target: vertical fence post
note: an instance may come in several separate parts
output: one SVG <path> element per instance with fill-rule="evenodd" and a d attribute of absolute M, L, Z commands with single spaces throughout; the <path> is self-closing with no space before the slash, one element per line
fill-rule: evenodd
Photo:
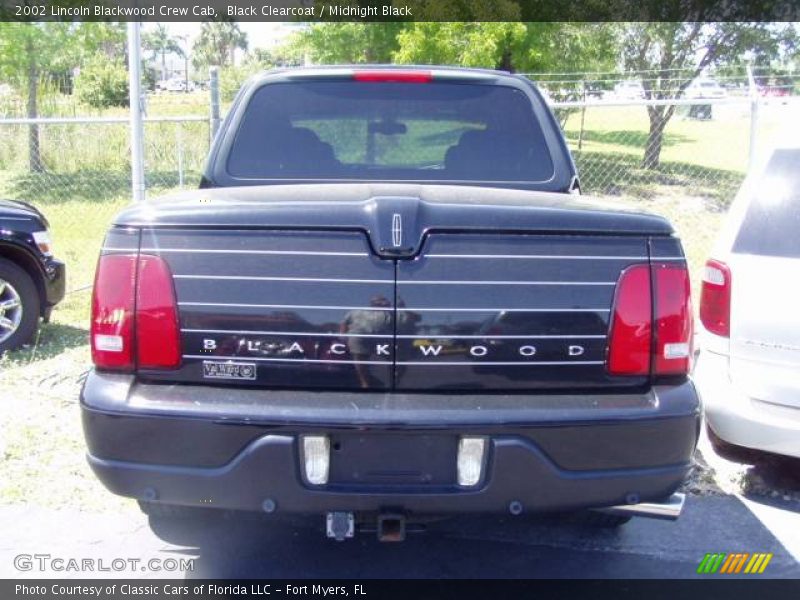
<path fill-rule="evenodd" d="M 578 143 L 578 151 L 581 151 L 583 142 L 585 123 L 586 106 L 587 98 L 587 89 L 586 80 L 582 80 L 582 94 L 583 104 L 581 110 L 580 130 L 579 134 Z"/>
<path fill-rule="evenodd" d="M 756 157 L 757 143 L 758 115 L 759 107 L 759 97 L 758 88 L 753 74 L 752 67 L 748 64 L 747 70 L 749 89 L 751 119 L 750 124 L 749 155 L 748 168 L 752 169 L 754 165 Z"/>
<path fill-rule="evenodd" d="M 219 68 L 215 66 L 211 66 L 209 71 L 210 77 L 209 90 L 210 88 L 210 107 L 211 111 L 210 118 L 210 140 L 212 143 L 220 126 L 220 100 L 219 77 Z"/>
<path fill-rule="evenodd" d="M 181 121 L 176 121 L 176 139 L 178 163 L 179 187 L 183 189 L 185 180 L 184 175 L 183 137 L 183 127 Z"/>
<path fill-rule="evenodd" d="M 140 31 L 141 23 L 133 21 L 128 23 L 129 90 L 130 120 L 131 177 L 132 183 L 132 193 L 134 202 L 142 202 L 145 198 L 144 161 L 141 81 L 140 72 L 141 67 L 140 52 Z"/>

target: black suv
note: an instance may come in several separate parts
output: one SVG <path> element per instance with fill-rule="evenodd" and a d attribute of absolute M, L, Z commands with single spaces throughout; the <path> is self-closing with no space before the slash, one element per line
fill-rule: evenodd
<path fill-rule="evenodd" d="M 0 199 L 0 353 L 17 348 L 29 341 L 36 331 L 40 319 L 48 320 L 53 307 L 63 299 L 65 291 L 65 264 L 53 257 L 48 220 L 35 207 L 23 202 Z"/>

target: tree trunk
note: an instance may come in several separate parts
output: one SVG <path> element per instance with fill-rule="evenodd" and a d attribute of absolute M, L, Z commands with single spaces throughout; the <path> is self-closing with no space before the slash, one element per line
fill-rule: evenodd
<path fill-rule="evenodd" d="M 515 72 L 512 54 L 510 49 L 506 48 L 503 52 L 499 63 L 497 69 L 507 71 L 512 73 Z"/>
<path fill-rule="evenodd" d="M 649 131 L 641 166 L 645 169 L 657 169 L 660 165 L 660 158 L 663 142 L 664 129 L 671 115 L 672 110 L 665 114 L 664 107 L 660 106 L 654 107 L 648 107 L 649 121 Z"/>
<path fill-rule="evenodd" d="M 26 45 L 28 59 L 28 83 L 27 116 L 30 120 L 38 118 L 38 79 L 39 75 L 34 54 L 33 43 L 29 39 Z M 29 131 L 28 141 L 29 149 L 29 170 L 32 172 L 41 172 L 44 170 L 41 158 L 39 128 L 38 124 L 29 124 Z"/>

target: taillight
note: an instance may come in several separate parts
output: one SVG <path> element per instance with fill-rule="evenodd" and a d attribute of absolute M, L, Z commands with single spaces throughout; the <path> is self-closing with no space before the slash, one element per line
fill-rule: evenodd
<path fill-rule="evenodd" d="M 142 255 L 139 260 L 136 305 L 136 321 L 137 363 L 140 368 L 154 369 L 163 368 L 176 368 L 180 363 L 180 337 L 176 302 L 174 293 L 172 276 L 168 266 L 164 260 L 156 256 Z"/>
<path fill-rule="evenodd" d="M 624 270 L 618 281 L 612 314 L 609 338 L 608 372 L 615 375 L 648 375 L 650 371 L 652 340 L 652 308 L 650 270 L 649 265 L 635 265 Z"/>
<path fill-rule="evenodd" d="M 648 375 L 652 372 L 656 375 L 670 375 L 689 373 L 692 350 L 692 314 L 688 271 L 683 265 L 663 264 L 646 265 L 642 264 L 632 266 L 624 270 L 618 281 L 614 300 L 609 333 L 607 368 L 611 375 Z"/>
<path fill-rule="evenodd" d="M 176 303 L 171 274 L 167 265 L 159 256 L 106 255 L 99 258 L 93 295 L 90 339 L 93 363 L 100 369 L 131 371 L 137 367 L 151 369 L 170 369 L 180 365 L 180 342 Z"/>
<path fill-rule="evenodd" d="M 131 370 L 134 365 L 133 338 L 134 306 L 137 259 L 131 255 L 106 255 L 100 257 L 96 274 L 92 302 L 90 336 L 92 359 L 95 365 L 102 368 L 121 370 Z"/>
<path fill-rule="evenodd" d="M 432 79 L 432 74 L 428 71 L 379 70 L 378 70 L 376 71 L 355 71 L 353 74 L 353 80 L 363 82 L 389 82 L 412 83 L 429 83 Z"/>
<path fill-rule="evenodd" d="M 732 282 L 730 268 L 724 263 L 713 259 L 706 262 L 702 283 L 702 288 L 699 315 L 703 326 L 711 333 L 724 337 L 730 337 L 730 318 L 731 288 Z"/>
<path fill-rule="evenodd" d="M 654 370 L 656 375 L 671 375 L 688 374 L 691 368 L 693 325 L 689 273 L 684 265 L 666 264 L 653 264 L 655 296 L 655 353 Z"/>

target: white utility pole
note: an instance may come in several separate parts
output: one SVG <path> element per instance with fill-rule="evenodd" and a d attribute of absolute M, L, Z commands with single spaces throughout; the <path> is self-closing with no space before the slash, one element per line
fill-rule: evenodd
<path fill-rule="evenodd" d="M 140 52 L 141 48 L 140 35 L 141 23 L 132 21 L 128 25 L 127 34 L 128 40 L 130 125 L 131 173 L 133 202 L 141 202 L 145 200 L 144 162 L 143 101 L 141 90 L 141 63 Z"/>
<path fill-rule="evenodd" d="M 751 107 L 750 116 L 749 159 L 748 167 L 752 169 L 756 162 L 757 150 L 758 121 L 759 101 L 759 93 L 757 83 L 754 76 L 751 64 L 747 64 L 747 70 L 750 104 Z"/>

